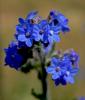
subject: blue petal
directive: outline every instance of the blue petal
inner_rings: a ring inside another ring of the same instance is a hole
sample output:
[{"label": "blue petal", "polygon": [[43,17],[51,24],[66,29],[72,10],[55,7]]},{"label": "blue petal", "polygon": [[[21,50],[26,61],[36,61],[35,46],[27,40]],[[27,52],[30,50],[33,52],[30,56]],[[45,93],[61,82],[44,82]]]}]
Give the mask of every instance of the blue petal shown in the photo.
[{"label": "blue petal", "polygon": [[66,85],[66,81],[63,77],[62,75],[60,78],[60,82],[62,85]]},{"label": "blue petal", "polygon": [[23,27],[24,26],[17,25],[16,27],[16,31],[19,33],[25,33],[25,31]]},{"label": "blue petal", "polygon": [[74,68],[70,70],[71,75],[75,76],[78,72],[80,70],[78,68]]},{"label": "blue petal", "polygon": [[29,37],[26,41],[26,45],[29,47],[31,47],[33,43],[33,42]]},{"label": "blue petal", "polygon": [[43,37],[43,42],[46,43],[48,42],[48,38],[47,34],[44,34]]},{"label": "blue petal", "polygon": [[54,80],[59,78],[59,75],[57,73],[53,73],[55,74],[52,74],[52,79]]},{"label": "blue petal", "polygon": [[59,13],[57,17],[60,22],[66,24],[68,24],[68,20],[63,14]]},{"label": "blue petal", "polygon": [[60,25],[54,26],[54,24],[51,28],[51,30],[53,30],[55,34],[59,34],[57,33],[61,32],[61,26]]},{"label": "blue petal", "polygon": [[39,36],[41,35],[36,35],[34,38],[35,41],[39,41],[41,37]]},{"label": "blue petal", "polygon": [[52,10],[54,11],[50,11],[49,15],[50,13],[50,16],[54,16],[56,12],[57,11]]},{"label": "blue petal", "polygon": [[22,35],[18,35],[18,40],[22,42],[25,42],[27,39],[25,35],[23,33]]},{"label": "blue petal", "polygon": [[52,57],[51,62],[51,64],[57,66],[58,62],[58,59],[54,57]]},{"label": "blue petal", "polygon": [[49,43],[53,43],[53,36],[50,36],[49,34],[48,39]]},{"label": "blue petal", "polygon": [[55,85],[58,86],[60,83],[60,78],[57,79],[53,81],[55,81]]},{"label": "blue petal", "polygon": [[17,43],[14,41],[12,41],[9,46],[12,47],[16,47]]},{"label": "blue petal", "polygon": [[62,31],[65,32],[69,32],[70,30],[70,28],[66,25],[64,26],[62,26]]},{"label": "blue petal", "polygon": [[62,75],[61,70],[57,72],[60,77]]},{"label": "blue petal", "polygon": [[48,24],[47,20],[41,20],[39,24],[39,27],[42,28],[46,25]]},{"label": "blue petal", "polygon": [[74,78],[70,75],[68,76],[64,76],[64,80],[65,79],[67,83],[73,84],[74,82]]},{"label": "blue petal", "polygon": [[34,25],[33,28],[33,32],[36,31],[36,32],[39,31],[39,26],[38,25]]},{"label": "blue petal", "polygon": [[26,46],[25,42],[20,42],[19,40],[18,45],[19,48],[26,47]]},{"label": "blue petal", "polygon": [[60,42],[60,38],[59,35],[55,34],[53,36],[54,41],[59,42]]},{"label": "blue petal", "polygon": [[32,19],[36,16],[38,12],[37,11],[33,11],[31,12],[27,15],[26,20]]},{"label": "blue petal", "polygon": [[35,41],[39,41],[41,38],[40,34],[37,33],[33,33],[32,36]]},{"label": "blue petal", "polygon": [[18,19],[19,23],[23,25],[25,22],[23,18],[20,18]]},{"label": "blue petal", "polygon": [[55,68],[50,66],[46,68],[46,72],[50,74],[56,73],[55,72]]}]

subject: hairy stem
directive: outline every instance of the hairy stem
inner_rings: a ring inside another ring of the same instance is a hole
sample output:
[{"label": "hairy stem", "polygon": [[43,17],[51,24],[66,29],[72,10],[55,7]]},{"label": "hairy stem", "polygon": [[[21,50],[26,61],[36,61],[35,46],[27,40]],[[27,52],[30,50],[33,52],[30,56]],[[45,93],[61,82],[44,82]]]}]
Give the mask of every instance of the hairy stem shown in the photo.
[{"label": "hairy stem", "polygon": [[42,86],[42,98],[39,100],[47,100],[47,74],[45,68],[45,55],[42,51],[42,49],[39,54],[39,56],[41,64],[41,78],[40,78]]},{"label": "hairy stem", "polygon": [[43,96],[43,100],[47,100],[47,82],[46,77],[47,79],[47,74],[45,69],[44,64],[41,65],[42,71],[42,76],[41,80],[42,86],[42,90],[43,94],[42,92]]},{"label": "hairy stem", "polygon": [[41,94],[37,94],[34,90],[33,88],[32,91],[32,95],[33,95],[40,100],[47,100],[47,74],[45,68],[45,63],[46,59],[45,61],[46,58],[44,52],[40,49],[42,48],[36,48],[36,50],[38,53],[39,58],[40,62],[40,66],[38,70],[37,68],[38,76],[39,80],[41,81],[42,89],[42,93]]}]

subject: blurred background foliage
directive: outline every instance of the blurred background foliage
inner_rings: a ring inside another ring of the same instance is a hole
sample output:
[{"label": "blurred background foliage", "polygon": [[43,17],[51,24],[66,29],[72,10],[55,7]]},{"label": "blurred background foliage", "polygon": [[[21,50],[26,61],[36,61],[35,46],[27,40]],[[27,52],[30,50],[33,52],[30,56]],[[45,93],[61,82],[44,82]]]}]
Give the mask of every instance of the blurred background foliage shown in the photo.
[{"label": "blurred background foliage", "polygon": [[37,78],[37,74],[35,70],[31,71],[31,73],[27,74],[26,75],[22,73],[8,67],[4,66],[4,57],[5,57],[4,53],[3,48],[7,47],[10,42],[14,37],[13,35],[15,32],[15,26],[18,22],[18,17],[26,17],[27,13],[33,10],[38,10],[40,15],[44,18],[48,15],[49,11],[53,9],[61,11],[69,20],[69,24],[71,28],[71,32],[70,32],[63,36],[62,34],[61,38],[61,42],[56,45],[56,49],[58,50],[59,49],[65,50],[69,48],[73,48],[79,53],[80,57],[80,71],[76,79],[76,83],[74,85],[60,86],[56,87],[51,79],[52,78],[48,76],[48,82],[49,82],[48,86],[50,91],[49,90],[49,94],[51,98],[51,100],[76,100],[76,98],[78,98],[82,96],[85,96],[85,0],[0,0],[0,100],[36,100],[30,93],[31,89],[33,88],[40,93],[41,91],[41,85],[38,79]]}]

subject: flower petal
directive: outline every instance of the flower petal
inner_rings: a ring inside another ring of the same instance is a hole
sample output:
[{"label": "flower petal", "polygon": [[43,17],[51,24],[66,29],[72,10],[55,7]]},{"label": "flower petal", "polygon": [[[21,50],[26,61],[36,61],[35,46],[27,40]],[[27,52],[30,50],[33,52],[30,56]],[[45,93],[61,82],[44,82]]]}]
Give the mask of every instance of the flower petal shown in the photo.
[{"label": "flower petal", "polygon": [[60,81],[62,85],[66,85],[66,80],[62,77],[64,76],[60,77]]},{"label": "flower petal", "polygon": [[30,38],[26,40],[26,45],[29,47],[31,47],[33,43],[33,42]]},{"label": "flower petal", "polygon": [[49,43],[52,43],[53,45],[53,34],[51,37],[49,34],[48,39]]},{"label": "flower petal", "polygon": [[60,38],[59,35],[55,34],[53,36],[54,41],[59,42],[60,42]]},{"label": "flower petal", "polygon": [[56,73],[55,72],[55,68],[50,66],[46,68],[46,72],[50,74]]},{"label": "flower petal", "polygon": [[43,37],[43,42],[46,43],[48,42],[48,38],[47,34],[44,34]]},{"label": "flower petal", "polygon": [[70,30],[69,26],[65,25],[63,26],[62,27],[62,31],[65,32],[69,32]]},{"label": "flower petal", "polygon": [[19,33],[25,33],[25,31],[23,27],[24,26],[18,25],[16,25],[16,31]]},{"label": "flower petal", "polygon": [[53,73],[55,74],[52,74],[52,79],[54,80],[59,78],[59,75],[57,73]]},{"label": "flower petal", "polygon": [[58,59],[54,57],[52,57],[51,62],[52,65],[56,65],[56,67],[58,63]]},{"label": "flower petal", "polygon": [[32,35],[35,41],[39,41],[41,37],[40,36],[37,32],[36,35],[34,32]]},{"label": "flower petal", "polygon": [[74,68],[70,70],[71,75],[75,76],[78,72],[80,70],[78,68]]},{"label": "flower petal", "polygon": [[64,76],[64,80],[65,79],[67,83],[73,84],[74,82],[74,78],[70,75],[68,76]]},{"label": "flower petal", "polygon": [[23,18],[20,18],[18,19],[19,23],[23,25],[25,22]]},{"label": "flower petal", "polygon": [[58,86],[60,83],[60,78],[55,79],[57,80],[53,80],[55,81],[55,85]]},{"label": "flower petal", "polygon": [[26,18],[27,20],[32,19],[36,16],[38,12],[37,11],[33,11],[29,13]]},{"label": "flower petal", "polygon": [[18,40],[22,42],[25,42],[26,40],[26,38],[24,34],[20,35],[18,35]]}]

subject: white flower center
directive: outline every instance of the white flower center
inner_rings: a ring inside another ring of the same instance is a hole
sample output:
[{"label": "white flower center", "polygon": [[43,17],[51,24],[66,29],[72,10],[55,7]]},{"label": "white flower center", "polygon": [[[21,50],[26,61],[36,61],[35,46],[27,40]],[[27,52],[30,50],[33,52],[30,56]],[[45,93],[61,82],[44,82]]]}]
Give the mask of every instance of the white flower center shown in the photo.
[{"label": "white flower center", "polygon": [[50,30],[50,34],[53,35],[54,34],[53,30]]},{"label": "white flower center", "polygon": [[70,74],[70,72],[68,71],[66,71],[66,75],[69,76]]}]

